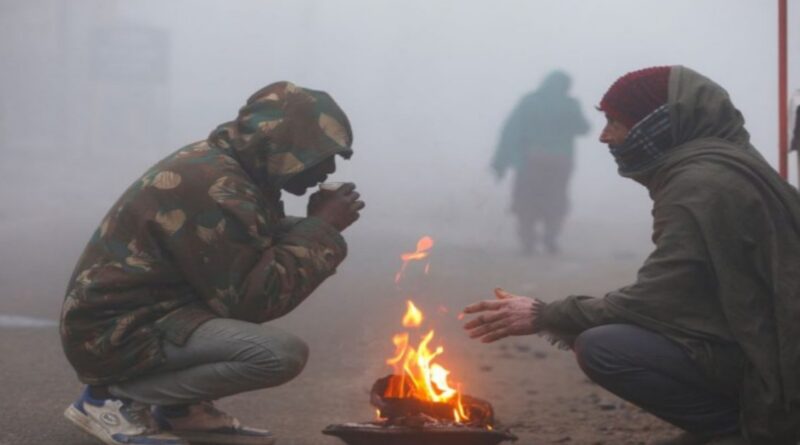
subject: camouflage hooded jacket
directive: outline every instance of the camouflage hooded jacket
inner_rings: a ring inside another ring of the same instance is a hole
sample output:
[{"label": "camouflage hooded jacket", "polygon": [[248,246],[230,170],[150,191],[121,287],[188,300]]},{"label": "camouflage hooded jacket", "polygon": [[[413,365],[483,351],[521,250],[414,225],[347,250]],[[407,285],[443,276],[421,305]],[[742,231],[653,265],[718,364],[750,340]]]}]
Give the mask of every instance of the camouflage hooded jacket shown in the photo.
[{"label": "camouflage hooded jacket", "polygon": [[351,156],[352,133],[346,116],[328,94],[283,82],[272,84],[254,94],[240,111],[237,120],[220,125],[206,140],[186,146],[159,162],[134,183],[111,208],[84,250],[70,281],[62,309],[60,333],[65,354],[84,384],[105,384],[123,381],[151,370],[163,362],[161,343],[165,340],[181,345],[202,322],[219,316],[259,323],[277,318],[297,307],[326,277],[331,276],[346,254],[346,244],[338,231],[318,218],[286,219],[280,199],[281,186],[293,176],[334,155]]}]

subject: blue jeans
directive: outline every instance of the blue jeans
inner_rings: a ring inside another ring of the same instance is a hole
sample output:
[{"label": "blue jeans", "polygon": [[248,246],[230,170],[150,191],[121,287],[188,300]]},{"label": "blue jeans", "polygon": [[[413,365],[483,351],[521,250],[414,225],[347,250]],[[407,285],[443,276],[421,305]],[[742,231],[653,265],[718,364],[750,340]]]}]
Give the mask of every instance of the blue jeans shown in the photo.
[{"label": "blue jeans", "polygon": [[216,399],[235,394],[279,385],[289,381],[300,373],[305,365],[308,355],[308,347],[302,340],[275,327],[230,319],[212,319],[199,326],[191,335],[185,345],[178,346],[165,341],[162,347],[167,361],[154,371],[140,378],[110,386],[109,390],[114,396],[127,398],[144,403],[158,405],[175,405]]},{"label": "blue jeans", "polygon": [[588,329],[578,336],[574,345],[574,351],[579,365],[590,379],[612,393],[640,407],[654,415],[684,430],[703,436],[711,436],[732,433],[738,430],[739,407],[737,401],[720,392],[713,390],[706,377],[680,346],[661,335],[633,325],[621,324],[611,324]]}]

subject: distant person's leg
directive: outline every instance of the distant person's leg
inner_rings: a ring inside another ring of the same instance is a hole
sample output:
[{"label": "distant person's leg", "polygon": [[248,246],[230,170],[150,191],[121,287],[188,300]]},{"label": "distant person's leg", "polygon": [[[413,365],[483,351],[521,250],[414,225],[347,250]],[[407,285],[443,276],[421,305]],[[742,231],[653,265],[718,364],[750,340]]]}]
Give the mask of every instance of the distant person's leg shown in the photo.
[{"label": "distant person's leg", "polygon": [[530,215],[517,215],[517,231],[522,247],[522,253],[527,256],[536,254],[537,236],[535,220]]},{"label": "distant person's leg", "polygon": [[538,239],[537,232],[537,226],[538,218],[535,206],[535,200],[532,196],[531,184],[533,180],[531,171],[528,169],[517,171],[513,188],[512,197],[512,211],[515,215],[517,220],[517,232],[521,245],[522,254],[528,256],[536,253],[537,243]]},{"label": "distant person's leg", "polygon": [[572,157],[567,154],[553,153],[542,157],[541,161],[542,167],[541,191],[548,196],[544,200],[542,216],[543,220],[543,243],[550,254],[557,254],[560,250],[558,240],[565,220],[569,210],[569,181],[572,173],[573,165]]},{"label": "distant person's leg", "polygon": [[590,379],[614,394],[642,408],[660,418],[686,431],[702,437],[710,437],[734,433],[738,430],[739,407],[736,400],[720,391],[712,389],[713,385],[679,345],[659,334],[633,325],[623,324],[614,324],[596,327],[583,332],[575,341],[574,350],[579,365]]},{"label": "distant person's leg", "polygon": [[152,374],[138,379],[109,387],[113,395],[157,406],[155,413],[162,427],[194,443],[214,443],[221,440],[226,443],[269,444],[274,440],[268,431],[241,427],[236,419],[214,408],[210,402],[219,398],[243,392],[276,386],[288,382],[302,371],[308,356],[308,348],[302,340],[275,327],[228,319],[213,319],[204,323],[193,332],[184,346],[177,346],[165,341],[164,348],[166,363]]},{"label": "distant person's leg", "polygon": [[558,240],[566,216],[564,211],[554,210],[545,215],[543,219],[543,243],[549,254],[556,254],[561,251]]}]

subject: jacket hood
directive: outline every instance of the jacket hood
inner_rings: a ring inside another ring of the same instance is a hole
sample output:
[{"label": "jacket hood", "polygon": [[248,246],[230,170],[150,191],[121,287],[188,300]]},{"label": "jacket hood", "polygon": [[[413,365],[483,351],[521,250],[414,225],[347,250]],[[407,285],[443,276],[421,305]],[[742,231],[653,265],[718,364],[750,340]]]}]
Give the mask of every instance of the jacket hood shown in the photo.
[{"label": "jacket hood", "polygon": [[338,154],[348,159],[352,154],[352,131],[346,115],[326,92],[299,87],[290,82],[283,81],[268,85],[252,95],[240,110],[236,119],[220,125],[209,135],[208,142],[229,152],[258,185],[278,191],[291,177],[316,165],[331,156]]},{"label": "jacket hood", "polygon": [[673,139],[675,145],[680,145],[693,140],[704,138],[719,138],[745,148],[751,148],[749,134],[744,127],[744,119],[741,112],[733,105],[726,90],[710,79],[688,68],[681,66],[672,66],[670,74],[668,92],[668,101]]},{"label": "jacket hood", "polygon": [[550,96],[565,96],[568,94],[572,81],[570,76],[566,72],[559,70],[555,70],[547,75],[538,88],[537,93]]}]

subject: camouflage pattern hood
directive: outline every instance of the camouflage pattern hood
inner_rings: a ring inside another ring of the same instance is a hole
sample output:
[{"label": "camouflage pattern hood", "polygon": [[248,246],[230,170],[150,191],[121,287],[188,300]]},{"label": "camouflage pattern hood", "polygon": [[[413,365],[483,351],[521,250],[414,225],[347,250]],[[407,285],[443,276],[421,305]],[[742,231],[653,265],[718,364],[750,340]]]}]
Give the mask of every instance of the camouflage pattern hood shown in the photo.
[{"label": "camouflage pattern hood", "polygon": [[211,133],[209,140],[214,145],[231,151],[235,157],[255,182],[276,191],[294,175],[314,166],[331,155],[338,154],[348,159],[352,154],[352,132],[347,117],[327,93],[298,87],[289,82],[278,82],[261,89],[249,98],[246,105],[240,109],[238,118],[234,121],[223,124]]}]

